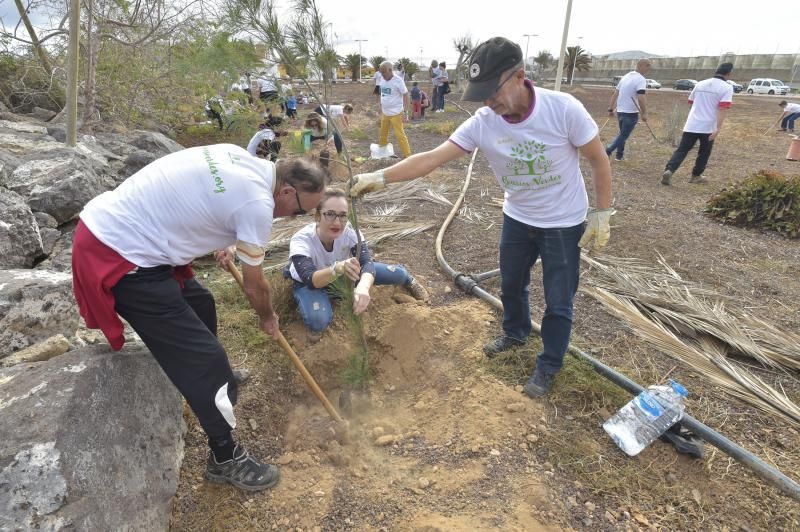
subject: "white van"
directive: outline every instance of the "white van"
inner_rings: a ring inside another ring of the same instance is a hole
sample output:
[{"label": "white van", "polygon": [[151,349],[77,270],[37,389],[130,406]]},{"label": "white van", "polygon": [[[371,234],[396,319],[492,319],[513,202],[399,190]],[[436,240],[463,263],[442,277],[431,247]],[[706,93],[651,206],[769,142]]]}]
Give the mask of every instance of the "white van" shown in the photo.
[{"label": "white van", "polygon": [[770,78],[758,78],[751,80],[747,88],[747,94],[769,94],[786,95],[789,91],[789,87],[779,80]]}]

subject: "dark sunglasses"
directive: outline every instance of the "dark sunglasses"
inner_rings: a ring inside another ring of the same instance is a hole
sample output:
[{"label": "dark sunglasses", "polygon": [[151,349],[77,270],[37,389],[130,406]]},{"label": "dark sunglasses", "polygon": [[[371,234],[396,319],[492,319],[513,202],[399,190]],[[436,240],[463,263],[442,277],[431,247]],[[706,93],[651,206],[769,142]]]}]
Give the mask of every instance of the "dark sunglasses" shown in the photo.
[{"label": "dark sunglasses", "polygon": [[296,199],[298,206],[298,210],[294,211],[293,216],[297,216],[306,214],[307,212],[302,206],[297,189],[295,187],[294,192],[295,190]]}]

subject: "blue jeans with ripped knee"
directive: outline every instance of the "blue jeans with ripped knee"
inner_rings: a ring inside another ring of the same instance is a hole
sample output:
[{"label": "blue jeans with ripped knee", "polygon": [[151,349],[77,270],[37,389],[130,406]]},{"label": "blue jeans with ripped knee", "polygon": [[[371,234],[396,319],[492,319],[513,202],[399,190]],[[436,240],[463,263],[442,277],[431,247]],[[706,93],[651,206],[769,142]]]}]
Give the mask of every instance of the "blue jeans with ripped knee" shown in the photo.
[{"label": "blue jeans with ripped knee", "polygon": [[[297,303],[299,312],[306,328],[316,332],[321,332],[328,327],[333,317],[333,311],[331,301],[331,296],[326,287],[320,288],[312,288],[304,284],[295,281],[293,289],[294,298]],[[406,269],[400,265],[389,265],[375,262],[375,285],[400,285],[405,286],[411,283],[413,279]]]}]

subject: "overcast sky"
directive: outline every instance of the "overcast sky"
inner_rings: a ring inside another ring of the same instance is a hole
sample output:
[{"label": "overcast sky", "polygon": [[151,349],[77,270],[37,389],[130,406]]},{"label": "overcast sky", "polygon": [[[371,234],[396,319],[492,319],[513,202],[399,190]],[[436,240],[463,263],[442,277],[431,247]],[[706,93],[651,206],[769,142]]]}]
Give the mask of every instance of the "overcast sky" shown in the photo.
[{"label": "overcast sky", "polygon": [[[579,44],[594,55],[631,50],[641,50],[652,54],[675,56],[717,55],[727,52],[742,54],[800,53],[800,2],[793,0],[782,2],[744,2],[732,0],[573,0],[568,46]],[[368,39],[361,45],[364,56],[382,55],[394,60],[404,56],[427,65],[433,58],[454,63],[457,56],[452,44],[454,38],[467,33],[478,41],[499,35],[515,40],[532,56],[544,48],[554,54],[560,45],[567,0],[530,1],[522,0],[391,1],[359,0],[317,0],[325,18],[332,23],[338,52],[342,55],[359,52],[356,39]],[[0,0],[0,16],[7,25],[16,23],[18,19],[13,0]],[[277,0],[279,5],[289,6],[290,0]],[[538,34],[527,41],[525,34]]]}]

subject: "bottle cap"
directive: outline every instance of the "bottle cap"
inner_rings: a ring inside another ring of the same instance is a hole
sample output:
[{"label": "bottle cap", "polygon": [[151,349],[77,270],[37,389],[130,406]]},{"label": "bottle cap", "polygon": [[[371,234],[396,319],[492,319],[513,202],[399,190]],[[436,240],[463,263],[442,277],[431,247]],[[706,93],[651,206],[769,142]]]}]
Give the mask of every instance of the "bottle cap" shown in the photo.
[{"label": "bottle cap", "polygon": [[688,392],[685,387],[681,385],[681,384],[674,380],[670,379],[669,383],[673,390],[678,394],[683,397],[687,397],[688,396]]}]

